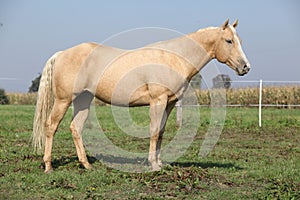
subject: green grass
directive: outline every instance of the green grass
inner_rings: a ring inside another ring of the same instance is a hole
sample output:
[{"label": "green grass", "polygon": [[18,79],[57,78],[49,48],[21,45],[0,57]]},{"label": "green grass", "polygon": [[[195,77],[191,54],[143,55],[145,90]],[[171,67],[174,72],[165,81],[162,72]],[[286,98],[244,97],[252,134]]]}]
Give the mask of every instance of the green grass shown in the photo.
[{"label": "green grass", "polygon": [[[173,163],[166,164],[160,172],[132,173],[119,171],[109,167],[92,157],[88,158],[93,162],[94,170],[90,171],[83,169],[77,159],[76,152],[69,129],[69,124],[71,117],[71,108],[62,123],[54,139],[53,154],[54,173],[43,174],[42,155],[35,154],[30,144],[30,140],[34,110],[34,106],[0,106],[0,199],[164,199],[168,198],[175,199],[300,199],[300,109],[263,109],[263,123],[261,128],[258,128],[257,109],[243,108],[227,108],[227,114],[224,127],[220,138],[213,151],[205,158],[198,157],[199,150],[210,122],[210,108],[200,108],[200,119],[198,132],[193,142],[184,155]],[[102,128],[109,139],[116,145],[133,152],[148,152],[149,139],[142,139],[127,135],[120,130],[114,121],[109,107],[97,107],[97,114]],[[129,111],[135,123],[145,126],[149,122],[147,108],[134,108]],[[176,133],[175,122],[175,113],[173,112],[167,125],[163,146],[170,142]]]}]

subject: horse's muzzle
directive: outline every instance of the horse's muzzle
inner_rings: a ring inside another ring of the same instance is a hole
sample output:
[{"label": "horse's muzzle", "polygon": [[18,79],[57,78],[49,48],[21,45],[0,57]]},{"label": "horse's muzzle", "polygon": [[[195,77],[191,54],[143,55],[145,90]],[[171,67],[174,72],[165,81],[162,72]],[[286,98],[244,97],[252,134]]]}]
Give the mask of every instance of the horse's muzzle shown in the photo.
[{"label": "horse's muzzle", "polygon": [[239,68],[236,68],[236,71],[239,76],[243,76],[249,72],[251,68],[249,63],[246,63],[243,67]]}]

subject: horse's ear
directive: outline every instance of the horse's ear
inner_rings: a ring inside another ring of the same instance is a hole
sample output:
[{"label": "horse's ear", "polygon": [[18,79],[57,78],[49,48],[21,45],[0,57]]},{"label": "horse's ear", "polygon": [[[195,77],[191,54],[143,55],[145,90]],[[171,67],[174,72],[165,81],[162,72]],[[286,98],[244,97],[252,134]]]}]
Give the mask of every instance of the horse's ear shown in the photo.
[{"label": "horse's ear", "polygon": [[235,28],[237,27],[238,23],[238,19],[236,19],[232,26]]},{"label": "horse's ear", "polygon": [[224,31],[225,30],[229,23],[229,19],[227,19],[221,27]]}]

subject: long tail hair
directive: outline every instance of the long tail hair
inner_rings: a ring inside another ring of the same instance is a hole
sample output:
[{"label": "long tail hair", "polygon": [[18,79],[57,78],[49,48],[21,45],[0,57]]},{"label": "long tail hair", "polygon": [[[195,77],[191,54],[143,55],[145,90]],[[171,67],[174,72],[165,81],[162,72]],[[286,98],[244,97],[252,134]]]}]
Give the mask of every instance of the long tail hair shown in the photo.
[{"label": "long tail hair", "polygon": [[40,81],[37,100],[35,113],[33,125],[32,141],[35,151],[40,150],[43,146],[45,142],[46,130],[45,131],[46,122],[49,116],[52,109],[54,100],[52,87],[53,75],[53,69],[57,56],[62,52],[60,51],[54,54],[51,58],[49,58],[44,67]]}]

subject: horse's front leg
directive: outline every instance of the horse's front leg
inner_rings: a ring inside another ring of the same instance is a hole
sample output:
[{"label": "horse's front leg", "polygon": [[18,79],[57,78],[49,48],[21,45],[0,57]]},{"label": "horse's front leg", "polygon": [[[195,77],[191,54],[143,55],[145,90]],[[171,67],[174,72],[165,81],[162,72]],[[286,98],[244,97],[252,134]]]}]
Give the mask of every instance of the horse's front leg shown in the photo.
[{"label": "horse's front leg", "polygon": [[[160,134],[164,127],[166,117],[164,117],[165,115],[165,110],[167,106],[167,102],[168,98],[166,95],[163,95],[158,98],[154,99],[150,102],[150,142],[149,155],[148,160],[151,165],[153,171],[157,171],[161,169],[161,162],[158,158],[158,155],[160,155],[160,145],[162,137],[162,134]],[[160,143],[157,142],[160,140]]]},{"label": "horse's front leg", "polygon": [[161,147],[163,136],[165,129],[166,123],[170,114],[174,107],[176,103],[177,102],[170,102],[172,103],[168,104],[165,110],[162,121],[161,122],[161,127],[162,127],[159,133],[159,135],[157,145],[157,162],[160,167],[162,167],[161,152]]}]

